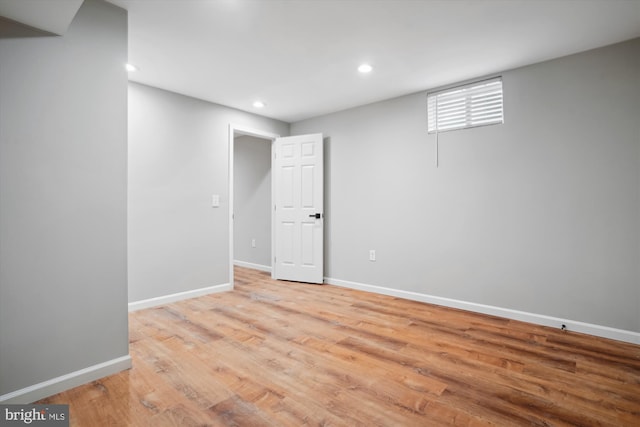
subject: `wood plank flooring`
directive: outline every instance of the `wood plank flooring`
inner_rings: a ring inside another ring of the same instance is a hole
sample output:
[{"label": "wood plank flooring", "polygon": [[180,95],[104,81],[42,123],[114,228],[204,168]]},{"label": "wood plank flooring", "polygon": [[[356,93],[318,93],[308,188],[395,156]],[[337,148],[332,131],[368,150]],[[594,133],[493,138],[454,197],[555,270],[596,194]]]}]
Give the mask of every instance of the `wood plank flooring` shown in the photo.
[{"label": "wood plank flooring", "polygon": [[640,346],[478,314],[337,287],[273,281],[268,274],[237,267],[235,290],[130,313],[130,351],[133,361],[132,369],[45,399],[42,403],[70,403],[71,426],[304,426],[640,426]]}]

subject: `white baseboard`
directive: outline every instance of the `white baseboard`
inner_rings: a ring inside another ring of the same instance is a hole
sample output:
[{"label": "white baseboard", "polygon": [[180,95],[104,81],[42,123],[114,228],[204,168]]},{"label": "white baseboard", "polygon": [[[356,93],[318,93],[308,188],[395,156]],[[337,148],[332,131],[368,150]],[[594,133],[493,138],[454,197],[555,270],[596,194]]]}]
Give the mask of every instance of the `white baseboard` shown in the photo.
[{"label": "white baseboard", "polygon": [[417,301],[501,317],[551,327],[559,328],[564,324],[568,330],[640,345],[640,333],[572,320],[492,306],[412,292],[342,280],[324,277],[325,283],[343,287],[402,298]]},{"label": "white baseboard", "polygon": [[128,303],[128,311],[131,312],[143,309],[157,306],[192,298],[214,293],[229,291],[233,289],[231,285],[227,283],[228,284],[223,284],[176,293]]},{"label": "white baseboard", "polygon": [[271,266],[256,264],[248,262],[236,260],[233,261],[234,265],[241,267],[243,267],[257,270],[271,273],[272,269],[272,267]]},{"label": "white baseboard", "polygon": [[126,355],[109,361],[98,364],[67,374],[9,393],[0,396],[0,403],[5,404],[28,404],[61,392],[131,368],[132,365],[130,356]]}]

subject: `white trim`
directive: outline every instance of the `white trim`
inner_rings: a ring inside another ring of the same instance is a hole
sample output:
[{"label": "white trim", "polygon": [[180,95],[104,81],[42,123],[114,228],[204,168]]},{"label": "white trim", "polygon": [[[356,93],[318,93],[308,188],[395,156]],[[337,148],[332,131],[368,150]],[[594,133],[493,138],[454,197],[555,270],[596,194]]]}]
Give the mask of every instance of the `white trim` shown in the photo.
[{"label": "white trim", "polygon": [[273,133],[238,125],[230,124],[230,126],[234,131],[231,135],[237,134],[243,136],[250,136],[255,137],[261,139],[266,139],[273,140],[280,137],[280,135]]},{"label": "white trim", "polygon": [[25,404],[34,402],[47,397],[99,379],[132,368],[131,356],[127,355],[101,363],[67,374],[5,394],[0,396],[0,403],[5,404]]},{"label": "white trim", "polygon": [[232,288],[234,283],[234,267],[233,263],[234,257],[234,141],[236,128],[233,124],[229,124],[228,139],[228,190],[229,210],[228,214],[229,234],[229,251],[228,255],[229,259],[229,282]]},{"label": "white trim", "polygon": [[236,266],[248,268],[270,273],[272,271],[272,267],[266,265],[256,264],[248,262],[236,260],[234,260],[234,265]]},{"label": "white trim", "polygon": [[[273,141],[281,135],[250,128],[230,123],[228,137],[228,148],[229,152],[228,161],[228,169],[229,173],[228,178],[229,186],[228,190],[229,196],[229,282],[232,290],[234,281],[234,235],[234,139],[236,134],[265,139]],[[272,184],[272,201],[273,199],[273,182]],[[273,220],[272,222],[272,237],[273,235]],[[272,245],[273,247],[273,238]]]},{"label": "white trim", "polygon": [[128,311],[131,312],[143,309],[167,304],[183,300],[197,297],[209,294],[229,291],[234,288],[229,283],[223,284],[171,294],[128,303]]},{"label": "white trim", "polygon": [[551,327],[559,328],[564,324],[568,330],[635,344],[640,344],[640,333],[626,330],[544,315],[487,305],[424,294],[410,291],[406,291],[325,277],[325,283],[342,287],[386,295],[448,307],[480,313]]},{"label": "white trim", "polygon": [[273,172],[276,158],[275,155],[275,143],[276,139],[274,138],[271,142],[271,151],[270,155],[271,167],[271,197],[270,201],[271,205],[270,207],[271,211],[271,252],[270,254],[272,267],[270,272],[271,274],[271,278],[275,280],[275,273],[276,265],[275,261],[276,247],[276,225],[275,218],[276,208],[275,199],[276,195],[275,190],[276,186]]}]

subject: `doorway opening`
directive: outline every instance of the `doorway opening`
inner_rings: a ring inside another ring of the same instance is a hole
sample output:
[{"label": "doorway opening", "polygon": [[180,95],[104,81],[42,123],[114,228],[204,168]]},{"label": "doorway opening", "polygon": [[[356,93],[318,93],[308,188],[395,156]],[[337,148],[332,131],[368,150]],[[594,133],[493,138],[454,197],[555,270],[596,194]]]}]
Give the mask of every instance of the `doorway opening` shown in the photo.
[{"label": "doorway opening", "polygon": [[229,252],[230,266],[229,279],[232,286],[234,282],[233,266],[237,265],[269,272],[272,272],[273,248],[271,160],[272,156],[272,143],[279,135],[238,126],[230,125],[229,130],[229,194],[230,200],[229,225]]}]

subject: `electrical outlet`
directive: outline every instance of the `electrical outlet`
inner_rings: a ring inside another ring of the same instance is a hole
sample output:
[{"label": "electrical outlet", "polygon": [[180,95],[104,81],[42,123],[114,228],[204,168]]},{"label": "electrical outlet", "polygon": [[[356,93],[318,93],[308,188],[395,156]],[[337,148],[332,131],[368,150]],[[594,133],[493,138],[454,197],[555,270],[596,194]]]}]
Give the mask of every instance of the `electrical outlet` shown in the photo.
[{"label": "electrical outlet", "polygon": [[251,241],[251,246],[252,248],[256,248],[256,240],[254,237]]},{"label": "electrical outlet", "polygon": [[369,253],[369,260],[372,261],[376,261],[376,251],[374,250],[370,250]]}]

